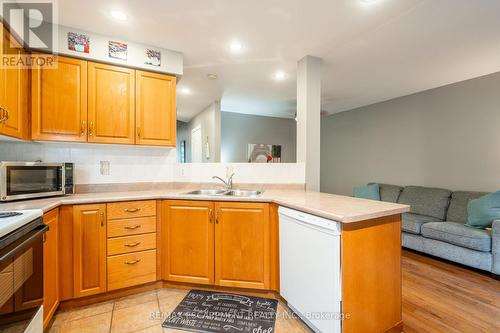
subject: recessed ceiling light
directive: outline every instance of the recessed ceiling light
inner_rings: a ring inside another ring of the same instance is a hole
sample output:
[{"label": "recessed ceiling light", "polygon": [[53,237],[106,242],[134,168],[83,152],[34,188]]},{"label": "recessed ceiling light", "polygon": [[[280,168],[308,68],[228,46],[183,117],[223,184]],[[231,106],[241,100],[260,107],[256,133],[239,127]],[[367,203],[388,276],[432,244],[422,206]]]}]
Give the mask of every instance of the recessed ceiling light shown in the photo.
[{"label": "recessed ceiling light", "polygon": [[230,44],[230,48],[231,52],[235,53],[239,53],[241,52],[243,48],[242,44],[238,41],[234,41]]},{"label": "recessed ceiling light", "polygon": [[124,21],[127,20],[127,16],[124,12],[117,10],[112,10],[110,13],[111,17],[115,19],[120,21]]},{"label": "recessed ceiling light", "polygon": [[274,79],[280,81],[284,80],[286,77],[286,73],[281,70],[277,70],[279,71],[276,71],[274,75]]},{"label": "recessed ceiling light", "polygon": [[191,91],[188,87],[185,87],[181,88],[181,93],[185,95],[190,94],[191,92]]}]

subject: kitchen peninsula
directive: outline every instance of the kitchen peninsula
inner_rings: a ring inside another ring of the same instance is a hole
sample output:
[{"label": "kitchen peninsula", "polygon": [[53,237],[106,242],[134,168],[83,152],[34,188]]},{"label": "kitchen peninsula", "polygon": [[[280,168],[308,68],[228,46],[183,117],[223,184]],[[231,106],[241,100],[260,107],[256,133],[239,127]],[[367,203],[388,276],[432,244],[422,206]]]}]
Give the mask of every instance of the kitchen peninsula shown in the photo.
[{"label": "kitchen peninsula", "polygon": [[[409,206],[308,191],[271,189],[256,197],[209,196],[186,194],[193,187],[172,185],[170,189],[121,192],[89,193],[51,198],[0,204],[0,210],[41,209],[58,223],[57,252],[58,282],[46,281],[48,290],[56,290],[47,294],[46,307],[54,310],[46,312],[52,315],[57,307],[66,308],[88,304],[151,288],[174,287],[244,292],[280,298],[279,206],[289,208],[329,220],[338,225],[341,232],[341,292],[342,332],[382,332],[400,329],[401,322],[401,214],[409,210]],[[308,272],[319,275],[324,272]]]}]

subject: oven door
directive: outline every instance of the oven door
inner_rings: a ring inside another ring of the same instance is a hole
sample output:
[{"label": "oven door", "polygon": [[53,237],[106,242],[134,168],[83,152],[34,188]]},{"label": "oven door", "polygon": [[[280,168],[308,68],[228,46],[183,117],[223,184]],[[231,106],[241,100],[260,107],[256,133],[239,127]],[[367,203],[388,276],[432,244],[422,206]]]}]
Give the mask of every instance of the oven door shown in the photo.
[{"label": "oven door", "polygon": [[0,187],[2,192],[0,199],[3,201],[7,201],[34,198],[60,195],[64,195],[64,184],[65,172],[63,164],[9,162],[1,162],[2,185]]},{"label": "oven door", "polygon": [[39,326],[38,322],[42,311],[43,297],[43,235],[48,229],[40,219],[29,224],[34,228],[29,230],[23,229],[23,236],[17,239],[18,235],[8,235],[1,239],[15,236],[16,240],[0,250],[0,332],[28,332],[34,326]]}]

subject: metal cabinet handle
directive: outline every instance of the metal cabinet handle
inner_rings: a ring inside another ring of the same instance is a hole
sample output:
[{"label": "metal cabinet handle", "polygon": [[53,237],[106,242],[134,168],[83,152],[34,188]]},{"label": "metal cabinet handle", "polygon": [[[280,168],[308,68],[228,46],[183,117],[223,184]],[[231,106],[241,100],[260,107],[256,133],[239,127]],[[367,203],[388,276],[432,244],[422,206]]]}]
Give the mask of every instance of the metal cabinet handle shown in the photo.
[{"label": "metal cabinet handle", "polygon": [[217,225],[219,223],[219,219],[218,215],[220,214],[218,214],[219,212],[217,208],[215,215],[215,220]]},{"label": "metal cabinet handle", "polygon": [[141,225],[136,225],[132,226],[125,226],[124,228],[128,230],[133,230],[137,229],[141,227]]},{"label": "metal cabinet handle", "polygon": [[94,127],[93,129],[94,125],[92,121],[89,123],[89,136],[93,136],[94,135],[93,131],[94,133]]},{"label": "metal cabinet handle", "polygon": [[141,210],[140,208],[126,208],[128,209],[124,209],[124,211],[129,213],[133,213],[137,212]]},{"label": "metal cabinet handle", "polygon": [[9,118],[9,114],[7,109],[1,106],[0,107],[0,123],[5,123]]},{"label": "metal cabinet handle", "polygon": [[211,225],[212,223],[212,218],[213,212],[211,208],[209,211],[209,221]]},{"label": "metal cabinet handle", "polygon": [[138,242],[134,243],[124,244],[124,246],[129,247],[135,247],[141,244],[141,242]]},{"label": "metal cabinet handle", "polygon": [[87,130],[86,125],[86,121],[82,121],[81,132],[81,136],[84,136],[85,135]]},{"label": "metal cabinet handle", "polygon": [[130,265],[136,264],[140,262],[142,260],[140,259],[135,259],[137,260],[128,261],[124,262],[125,264]]},{"label": "metal cabinet handle", "polygon": [[139,127],[137,127],[137,135],[139,139],[141,136],[141,128]]},{"label": "metal cabinet handle", "polygon": [[104,218],[104,212],[102,212],[100,213],[101,221],[101,226],[103,227],[105,223]]}]

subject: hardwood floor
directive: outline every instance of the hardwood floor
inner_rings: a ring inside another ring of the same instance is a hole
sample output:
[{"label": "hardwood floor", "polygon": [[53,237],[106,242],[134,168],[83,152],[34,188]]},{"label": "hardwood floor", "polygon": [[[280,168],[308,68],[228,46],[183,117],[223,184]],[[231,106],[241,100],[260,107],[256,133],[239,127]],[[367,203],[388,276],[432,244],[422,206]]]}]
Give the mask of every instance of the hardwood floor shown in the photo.
[{"label": "hardwood floor", "polygon": [[[403,320],[405,333],[438,333],[442,332],[479,333],[483,332],[487,333],[500,332],[500,282],[485,274],[413,252],[403,251],[402,267],[403,271]],[[162,318],[151,317],[151,313],[167,313],[173,310],[186,294],[187,290],[169,289],[161,289],[106,302],[58,313],[50,330],[51,333],[92,332],[155,332],[162,333],[179,331],[161,329]],[[309,332],[299,320],[281,314],[276,321],[276,333],[294,332]],[[280,303],[277,313],[282,314],[289,311],[286,306]]]},{"label": "hardwood floor", "polygon": [[403,251],[402,267],[403,275],[403,320],[405,333],[448,332],[486,333],[500,332],[500,281],[495,280],[489,275],[436,259],[407,251]]}]

